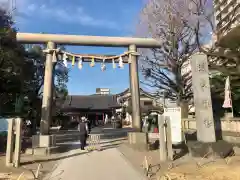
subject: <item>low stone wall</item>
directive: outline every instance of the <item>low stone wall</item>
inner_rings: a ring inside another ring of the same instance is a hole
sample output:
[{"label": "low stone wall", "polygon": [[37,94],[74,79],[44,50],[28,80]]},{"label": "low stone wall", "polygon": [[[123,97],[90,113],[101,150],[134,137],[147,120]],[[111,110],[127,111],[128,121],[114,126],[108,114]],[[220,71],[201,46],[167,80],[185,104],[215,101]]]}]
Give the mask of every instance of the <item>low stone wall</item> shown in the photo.
[{"label": "low stone wall", "polygon": [[[229,118],[228,120],[224,119],[222,119],[220,120],[221,124],[216,124],[216,129],[219,130],[229,132],[240,133],[240,118]],[[182,128],[185,130],[196,130],[196,120],[193,118],[189,118],[187,119],[182,119]]]}]

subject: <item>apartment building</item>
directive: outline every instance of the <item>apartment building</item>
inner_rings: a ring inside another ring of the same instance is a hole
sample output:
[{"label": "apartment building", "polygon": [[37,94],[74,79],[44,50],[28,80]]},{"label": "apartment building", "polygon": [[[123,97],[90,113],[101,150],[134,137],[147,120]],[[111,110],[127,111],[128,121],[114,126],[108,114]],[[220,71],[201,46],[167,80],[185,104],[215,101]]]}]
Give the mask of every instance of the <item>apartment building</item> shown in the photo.
[{"label": "apartment building", "polygon": [[214,0],[215,20],[216,27],[218,40],[221,43],[221,41],[225,41],[223,43],[227,44],[227,40],[230,39],[240,38],[239,33],[240,35],[240,0]]},{"label": "apartment building", "polygon": [[96,94],[105,95],[110,95],[110,89],[108,88],[96,88]]}]

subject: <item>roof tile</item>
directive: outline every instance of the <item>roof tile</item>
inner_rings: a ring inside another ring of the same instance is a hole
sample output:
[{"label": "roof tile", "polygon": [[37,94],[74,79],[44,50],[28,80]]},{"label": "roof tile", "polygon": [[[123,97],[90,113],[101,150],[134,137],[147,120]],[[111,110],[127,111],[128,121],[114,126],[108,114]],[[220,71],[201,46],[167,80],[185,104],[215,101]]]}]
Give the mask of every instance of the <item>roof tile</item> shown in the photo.
[{"label": "roof tile", "polygon": [[112,95],[94,95],[88,96],[78,95],[74,95],[72,96],[68,96],[62,106],[62,109],[67,109],[71,108],[82,109],[101,110],[108,109],[112,107],[117,107],[121,106],[117,103],[117,99],[116,96]]}]

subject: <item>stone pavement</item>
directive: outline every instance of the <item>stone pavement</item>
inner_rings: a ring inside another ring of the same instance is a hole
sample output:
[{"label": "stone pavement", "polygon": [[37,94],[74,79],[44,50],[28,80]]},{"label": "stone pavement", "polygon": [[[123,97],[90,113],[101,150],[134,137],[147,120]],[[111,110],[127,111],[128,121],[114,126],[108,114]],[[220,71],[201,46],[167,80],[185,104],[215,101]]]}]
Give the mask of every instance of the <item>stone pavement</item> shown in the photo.
[{"label": "stone pavement", "polygon": [[[46,177],[45,176],[45,180],[68,180],[66,179],[77,180],[81,179],[88,180],[105,180],[109,179],[114,180],[145,180],[146,178],[136,170],[120,152],[116,147],[110,147],[100,151],[87,152],[78,153],[78,156],[70,155],[77,151],[81,152],[81,150],[76,150],[69,152],[69,158],[63,159],[59,164],[57,168],[53,170],[53,172]],[[75,144],[78,142],[74,143]]]}]

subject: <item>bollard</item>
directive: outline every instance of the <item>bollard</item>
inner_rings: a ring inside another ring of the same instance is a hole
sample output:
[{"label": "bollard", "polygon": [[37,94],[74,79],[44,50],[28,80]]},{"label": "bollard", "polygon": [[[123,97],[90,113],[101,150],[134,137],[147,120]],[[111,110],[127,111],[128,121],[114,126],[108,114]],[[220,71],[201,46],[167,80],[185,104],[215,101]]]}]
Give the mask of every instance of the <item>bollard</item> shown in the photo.
[{"label": "bollard", "polygon": [[166,139],[167,145],[167,152],[168,160],[171,160],[172,162],[173,158],[173,153],[172,142],[171,127],[171,122],[169,117],[167,116],[165,117],[166,123],[166,137],[167,141]]},{"label": "bollard", "polygon": [[14,136],[14,132],[13,128],[14,124],[14,119],[10,118],[12,119],[8,119],[8,129],[7,142],[6,157],[6,166],[12,166],[13,162],[13,150]]},{"label": "bollard", "polygon": [[163,162],[167,160],[167,154],[166,143],[165,139],[166,141],[165,132],[165,121],[164,116],[160,115],[158,115],[158,120],[159,134],[159,138],[160,154],[160,162]]},{"label": "bollard", "polygon": [[21,134],[22,130],[22,120],[21,118],[17,118],[15,121],[17,122],[15,122],[16,132],[15,148],[14,157],[14,167],[18,168],[20,165],[20,160],[21,150],[21,146],[22,132]]}]

